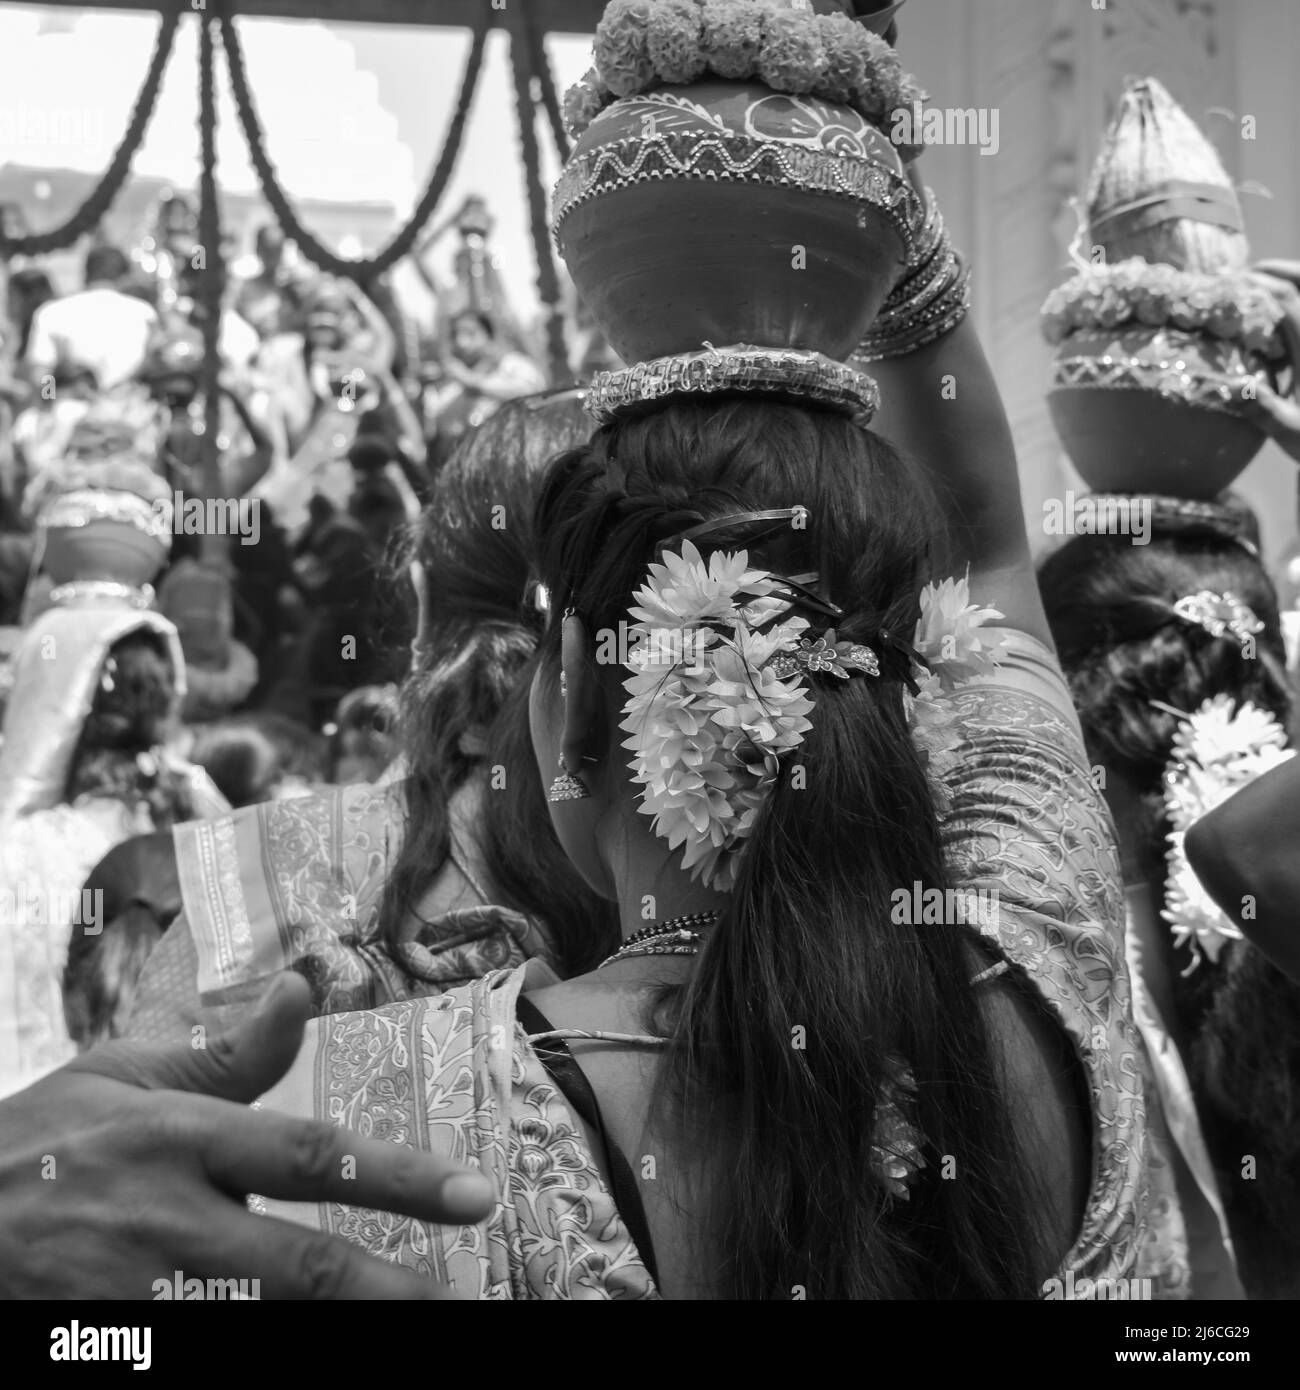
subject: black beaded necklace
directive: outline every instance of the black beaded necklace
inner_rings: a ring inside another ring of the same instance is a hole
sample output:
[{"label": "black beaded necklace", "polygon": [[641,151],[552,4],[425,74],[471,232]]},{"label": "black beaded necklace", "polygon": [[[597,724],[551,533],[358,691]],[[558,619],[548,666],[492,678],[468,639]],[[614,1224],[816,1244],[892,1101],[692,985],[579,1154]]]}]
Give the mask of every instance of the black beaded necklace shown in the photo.
[{"label": "black beaded necklace", "polygon": [[650,955],[692,955],[698,952],[702,938],[700,929],[713,925],[719,916],[718,910],[687,914],[653,923],[630,936],[621,947],[596,967],[602,968],[618,960]]}]

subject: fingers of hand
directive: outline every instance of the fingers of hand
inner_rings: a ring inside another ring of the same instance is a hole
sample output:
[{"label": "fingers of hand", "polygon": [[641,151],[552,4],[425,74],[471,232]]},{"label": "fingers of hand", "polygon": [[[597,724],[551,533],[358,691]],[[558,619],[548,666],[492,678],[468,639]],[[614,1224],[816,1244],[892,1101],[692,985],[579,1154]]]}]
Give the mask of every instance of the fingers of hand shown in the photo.
[{"label": "fingers of hand", "polygon": [[1277,258],[1270,258],[1256,263],[1253,267],[1253,271],[1290,283],[1293,287],[1300,286],[1300,261]]},{"label": "fingers of hand", "polygon": [[223,1209],[207,1224],[212,1234],[197,1274],[259,1281],[262,1299],[349,1300],[353,1299],[434,1300],[461,1300],[469,1297],[394,1263],[369,1256],[362,1249],[343,1239],[279,1220]]},{"label": "fingers of hand", "polygon": [[411,1216],[428,1221],[462,1224],[478,1221],[490,1211],[495,1197],[488,1179],[443,1157],[362,1137],[319,1121],[289,1118],[271,1111],[247,1112],[214,1102],[201,1157],[209,1176],[225,1190],[238,1194],[252,1192],[287,1201],[332,1201]]},{"label": "fingers of hand", "polygon": [[266,1092],[288,1070],[301,1044],[303,1029],[311,1010],[309,986],[298,976],[287,971],[274,979],[255,1012],[233,1029],[204,1035],[201,1045],[150,1048],[135,1043],[119,1041],[99,1046],[69,1062],[66,1070],[105,1077],[149,1090],[175,1090],[202,1094],[247,1104]]},{"label": "fingers of hand", "polygon": [[1277,440],[1291,453],[1300,448],[1300,404],[1282,398],[1263,383],[1258,383],[1256,397],[1243,402],[1247,416],[1260,428]]}]

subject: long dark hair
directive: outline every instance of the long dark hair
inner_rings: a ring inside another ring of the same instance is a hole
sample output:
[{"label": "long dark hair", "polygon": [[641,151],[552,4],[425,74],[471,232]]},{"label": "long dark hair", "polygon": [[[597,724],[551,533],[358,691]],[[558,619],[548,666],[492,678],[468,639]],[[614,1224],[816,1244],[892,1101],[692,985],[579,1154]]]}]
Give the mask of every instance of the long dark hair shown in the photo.
[{"label": "long dark hair", "polygon": [[[1017,1158],[961,932],[891,923],[891,895],[900,888],[945,886],[946,876],[935,803],[907,723],[901,678],[907,658],[893,654],[891,679],[818,683],[813,727],[799,751],[803,790],[785,766],[746,849],[736,886],[685,990],[664,995],[653,1013],[672,1038],[653,1109],[680,1135],[700,1171],[714,1174],[704,1208],[700,1258],[715,1297],[790,1298],[797,1286],[817,1298],[1037,1297],[1046,1272],[1023,1163]],[[617,630],[658,546],[701,521],[745,510],[806,507],[808,524],[752,545],[754,527],[711,533],[701,550],[744,549],[776,573],[819,573],[819,591],[845,610],[837,635],[877,646],[880,629],[910,639],[928,571],[933,510],[918,476],[885,443],[832,413],[751,400],[667,404],[606,430],[556,464],[536,520],[553,614],[572,604],[593,630]],[[900,1059],[916,1078],[914,1120],[926,1139],[929,1168],[907,1202],[892,1197],[872,1149],[877,1113],[897,1083]],[[551,623],[543,651],[548,679],[558,664],[560,623]],[[962,1181],[938,1180],[941,1155],[956,1156]]]},{"label": "long dark hair", "polygon": [[82,1050],[122,1034],[147,957],[180,911],[182,901],[173,840],[169,831],[133,837],[113,848],[90,872],[82,890],[98,905],[93,931],[83,921],[72,928],[62,986],[64,1013],[70,1036]]},{"label": "long dark hair", "polygon": [[[1189,712],[1219,694],[1256,704],[1286,726],[1293,711],[1276,592],[1258,557],[1253,517],[1228,498],[1214,504],[1154,498],[1150,543],[1138,546],[1122,535],[1080,536],[1069,541],[1040,564],[1039,583],[1051,629],[1077,707],[1091,760],[1126,778],[1136,796],[1136,816],[1129,830],[1133,860],[1147,879],[1163,883],[1168,829],[1162,779],[1181,720],[1160,705]],[[1243,1280],[1252,1296],[1288,1280],[1292,1297],[1300,1286],[1300,1185],[1293,1172],[1300,1135],[1300,1073],[1295,1039],[1300,1036],[1300,991],[1247,942],[1228,942],[1216,961],[1197,964],[1188,949],[1163,932],[1157,940],[1172,987],[1174,1018],[1165,1020],[1184,1048],[1202,1123],[1223,1189]],[[1253,655],[1235,636],[1217,637],[1173,614],[1174,602],[1202,590],[1235,593],[1263,623]],[[1259,1170],[1243,1180],[1242,1159],[1256,1154]]]},{"label": "long dark hair", "polygon": [[[1167,825],[1161,781],[1180,719],[1154,702],[1192,713],[1206,700],[1222,693],[1253,702],[1287,725],[1291,703],[1276,592],[1251,541],[1251,517],[1238,506],[1151,498],[1153,510],[1149,543],[1137,546],[1128,535],[1079,535],[1048,555],[1039,566],[1039,588],[1092,761],[1123,774],[1135,787],[1141,802],[1137,859],[1152,876],[1163,880]],[[1219,638],[1174,614],[1174,602],[1204,589],[1235,594],[1252,608],[1265,627],[1257,636],[1255,654],[1244,653],[1241,641]]]},{"label": "long dark hair", "polygon": [[440,474],[403,559],[421,564],[430,608],[415,666],[401,691],[400,742],[408,763],[406,830],[381,900],[381,929],[386,941],[396,942],[450,853],[448,807],[451,797],[477,773],[501,768],[505,786],[484,796],[484,848],[494,901],[550,923],[567,972],[592,964],[618,935],[613,909],[588,890],[561,850],[549,820],[528,735],[527,696],[542,620],[534,599],[535,555],[533,513],[544,466],[553,455],[587,437],[592,427],[575,392],[511,401],[465,439]]},{"label": "long dark hair", "polygon": [[84,795],[116,798],[128,806],[145,805],[155,830],[163,830],[193,817],[195,810],[186,776],[168,766],[161,755],[175,701],[176,677],[169,648],[157,633],[138,630],[121,637],[110,649],[71,762],[65,797],[69,803]]}]

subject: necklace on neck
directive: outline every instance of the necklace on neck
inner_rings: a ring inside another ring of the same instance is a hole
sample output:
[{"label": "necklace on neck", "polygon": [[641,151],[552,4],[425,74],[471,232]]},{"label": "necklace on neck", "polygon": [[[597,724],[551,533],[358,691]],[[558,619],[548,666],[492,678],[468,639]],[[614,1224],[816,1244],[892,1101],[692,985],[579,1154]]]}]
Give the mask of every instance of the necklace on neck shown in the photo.
[{"label": "necklace on neck", "polygon": [[622,946],[596,967],[602,968],[620,960],[653,955],[693,955],[698,953],[702,939],[701,929],[713,925],[720,914],[715,910],[684,915],[653,923],[630,936]]}]

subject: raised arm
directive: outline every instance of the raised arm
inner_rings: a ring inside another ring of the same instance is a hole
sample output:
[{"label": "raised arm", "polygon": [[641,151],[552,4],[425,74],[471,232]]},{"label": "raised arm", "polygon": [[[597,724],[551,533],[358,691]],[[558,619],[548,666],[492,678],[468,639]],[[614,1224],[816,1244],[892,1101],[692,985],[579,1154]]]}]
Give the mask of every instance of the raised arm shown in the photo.
[{"label": "raised arm", "polygon": [[[932,342],[872,361],[866,369],[879,382],[883,403],[873,426],[900,451],[923,466],[931,479],[946,521],[947,550],[936,557],[939,574],[970,572],[972,598],[1003,612],[1007,624],[1052,645],[1037,586],[1021,505],[1020,483],[1011,432],[999,391],[969,315]],[[895,340],[905,342],[914,331],[908,317],[929,307],[923,299],[907,300],[908,277],[885,308]],[[948,304],[961,302],[957,280],[945,293]],[[947,255],[946,235],[933,256]],[[912,284],[927,280],[923,273],[913,276]],[[946,306],[941,301],[932,307],[936,314]]]}]

